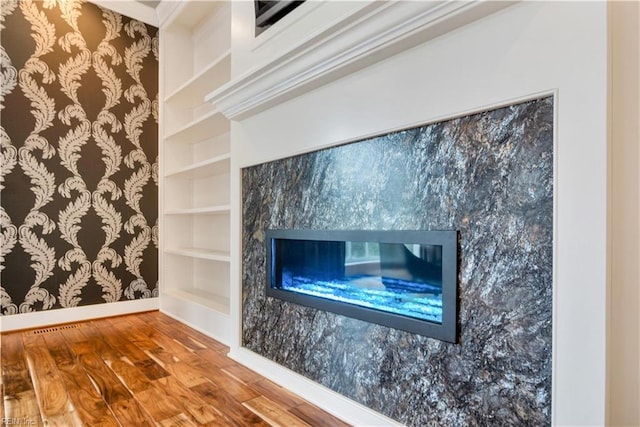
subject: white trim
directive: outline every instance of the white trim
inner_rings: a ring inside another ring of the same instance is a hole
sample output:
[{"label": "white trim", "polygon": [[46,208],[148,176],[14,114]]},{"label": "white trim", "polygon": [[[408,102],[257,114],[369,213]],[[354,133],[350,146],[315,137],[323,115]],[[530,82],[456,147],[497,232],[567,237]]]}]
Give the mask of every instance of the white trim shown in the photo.
[{"label": "white trim", "polygon": [[552,273],[552,280],[553,284],[552,293],[552,330],[551,369],[552,373],[551,384],[551,399],[552,405],[551,409],[553,425],[558,425],[557,421],[558,417],[558,406],[557,402],[560,397],[558,394],[558,366],[562,366],[558,356],[559,341],[561,334],[556,326],[561,317],[559,313],[559,294],[558,284],[560,283],[558,270],[560,257],[559,254],[559,193],[560,188],[559,175],[559,141],[558,136],[560,131],[559,126],[560,95],[557,89],[553,93],[554,98],[553,107],[553,218]]},{"label": "white trim", "polygon": [[106,303],[60,309],[0,316],[0,332],[5,332],[17,330],[35,328],[57,324],[79,322],[94,319],[155,310],[159,308],[159,298],[148,298],[135,300],[110,303]]},{"label": "white trim", "polygon": [[160,26],[164,26],[172,15],[174,11],[178,9],[178,8],[182,2],[181,1],[163,0],[158,5],[156,8],[156,12],[158,20]]},{"label": "white trim", "polygon": [[313,404],[322,408],[326,411],[351,425],[372,427],[379,426],[402,426],[398,422],[382,415],[317,383],[251,351],[244,348],[231,349],[228,356],[288,390],[294,393]]},{"label": "white trim", "polygon": [[159,23],[158,16],[153,8],[136,1],[126,0],[90,0],[90,2],[96,5],[113,11],[136,20],[141,21],[152,26],[159,27]]},{"label": "white trim", "polygon": [[322,1],[310,1],[303,5],[295,9],[282,18],[279,22],[277,26],[273,26],[255,37],[251,45],[250,51],[254,53],[270,47],[274,40],[283,37],[286,32],[285,30],[312,13],[317,13],[317,8],[324,7],[328,4]]},{"label": "white trim", "polygon": [[[369,139],[392,133],[423,126],[426,126],[477,114],[551,96],[555,97],[554,108],[558,108],[557,101],[558,93],[558,89],[547,89],[517,96],[512,98],[493,100],[489,103],[477,105],[462,110],[449,112],[422,120],[403,123],[399,125],[388,127],[361,135],[356,137],[347,138],[312,147],[299,148],[295,147],[284,153],[279,153],[269,157],[265,157],[261,159],[239,164],[239,170],[269,162],[323,150],[329,148],[335,147]],[[557,111],[554,110],[554,131],[558,132],[555,126],[557,123]],[[557,162],[557,153],[554,152],[555,158]]]},{"label": "white trim", "polygon": [[198,303],[197,300],[190,298],[186,299],[178,293],[173,293],[163,290],[160,304],[160,311],[167,315],[208,336],[226,345],[229,345],[230,325],[230,315],[208,306]]},{"label": "white trim", "polygon": [[160,309],[160,312],[185,325],[192,329],[197,331],[225,345],[229,345],[225,340],[225,338],[214,334],[208,329],[204,326],[185,320],[184,316],[173,313],[173,312],[162,309]]},{"label": "white trim", "polygon": [[338,78],[358,70],[484,17],[514,3],[513,2],[376,2],[351,15],[343,16],[339,23],[323,29],[309,39],[281,55],[271,58],[269,62],[256,67],[206,96],[206,101],[213,103],[228,118],[236,120],[244,119]]}]

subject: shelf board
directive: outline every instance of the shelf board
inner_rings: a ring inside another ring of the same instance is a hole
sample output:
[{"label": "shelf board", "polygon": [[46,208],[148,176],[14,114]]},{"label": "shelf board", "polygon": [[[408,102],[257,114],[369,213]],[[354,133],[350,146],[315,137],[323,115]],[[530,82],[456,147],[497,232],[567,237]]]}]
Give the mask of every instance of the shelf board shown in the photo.
[{"label": "shelf board", "polygon": [[209,292],[204,290],[192,288],[181,289],[177,288],[172,288],[164,291],[166,294],[192,302],[200,304],[227,315],[229,314],[230,303],[229,298]]},{"label": "shelf board", "polygon": [[213,261],[230,262],[230,254],[227,252],[217,251],[199,248],[166,248],[164,253],[183,256]]},{"label": "shelf board", "polygon": [[210,206],[197,208],[179,209],[173,209],[165,211],[165,215],[213,215],[226,214],[230,212],[230,205],[217,205],[215,206]]},{"label": "shelf board", "polygon": [[165,98],[165,102],[178,103],[188,107],[193,107],[205,103],[204,95],[215,89],[217,87],[225,83],[230,79],[231,59],[231,50],[229,49],[190,79],[184,83]]},{"label": "shelf board", "polygon": [[165,177],[181,177],[190,179],[194,179],[208,177],[225,173],[228,173],[230,169],[230,154],[226,153],[200,162],[195,163],[183,168],[165,174]]},{"label": "shelf board", "polygon": [[230,130],[229,120],[224,117],[219,111],[214,110],[196,119],[177,130],[167,135],[164,139],[172,142],[195,143],[224,134]]}]

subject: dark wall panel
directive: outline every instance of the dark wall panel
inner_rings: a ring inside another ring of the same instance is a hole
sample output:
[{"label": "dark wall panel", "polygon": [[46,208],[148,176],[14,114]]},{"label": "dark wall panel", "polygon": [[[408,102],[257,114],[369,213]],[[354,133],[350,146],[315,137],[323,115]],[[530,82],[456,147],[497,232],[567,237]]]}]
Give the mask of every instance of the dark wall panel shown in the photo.
[{"label": "dark wall panel", "polygon": [[2,54],[3,94],[1,115],[2,149],[1,164],[3,184],[1,197],[2,251],[2,284],[0,295],[4,315],[157,296],[158,265],[157,238],[158,29],[86,2],[76,0],[57,2],[2,0]]}]

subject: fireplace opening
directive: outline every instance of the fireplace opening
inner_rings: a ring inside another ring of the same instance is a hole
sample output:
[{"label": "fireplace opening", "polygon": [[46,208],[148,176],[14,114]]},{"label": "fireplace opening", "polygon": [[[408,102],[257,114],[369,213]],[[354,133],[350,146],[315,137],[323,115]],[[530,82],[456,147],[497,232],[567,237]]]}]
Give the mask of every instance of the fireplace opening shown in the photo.
[{"label": "fireplace opening", "polygon": [[457,231],[384,231],[362,230],[358,231],[324,230],[266,230],[267,271],[266,295],[311,307],[451,342],[457,342]]}]

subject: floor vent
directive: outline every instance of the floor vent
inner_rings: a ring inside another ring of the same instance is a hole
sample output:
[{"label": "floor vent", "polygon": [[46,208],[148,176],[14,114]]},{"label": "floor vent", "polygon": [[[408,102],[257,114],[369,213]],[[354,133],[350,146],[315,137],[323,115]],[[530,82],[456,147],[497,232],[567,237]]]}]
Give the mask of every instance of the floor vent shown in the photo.
[{"label": "floor vent", "polygon": [[46,328],[35,330],[33,332],[34,335],[38,335],[43,334],[54,332],[71,329],[76,329],[80,327],[80,325],[76,324],[70,324],[68,325],[63,325],[54,327]]}]

